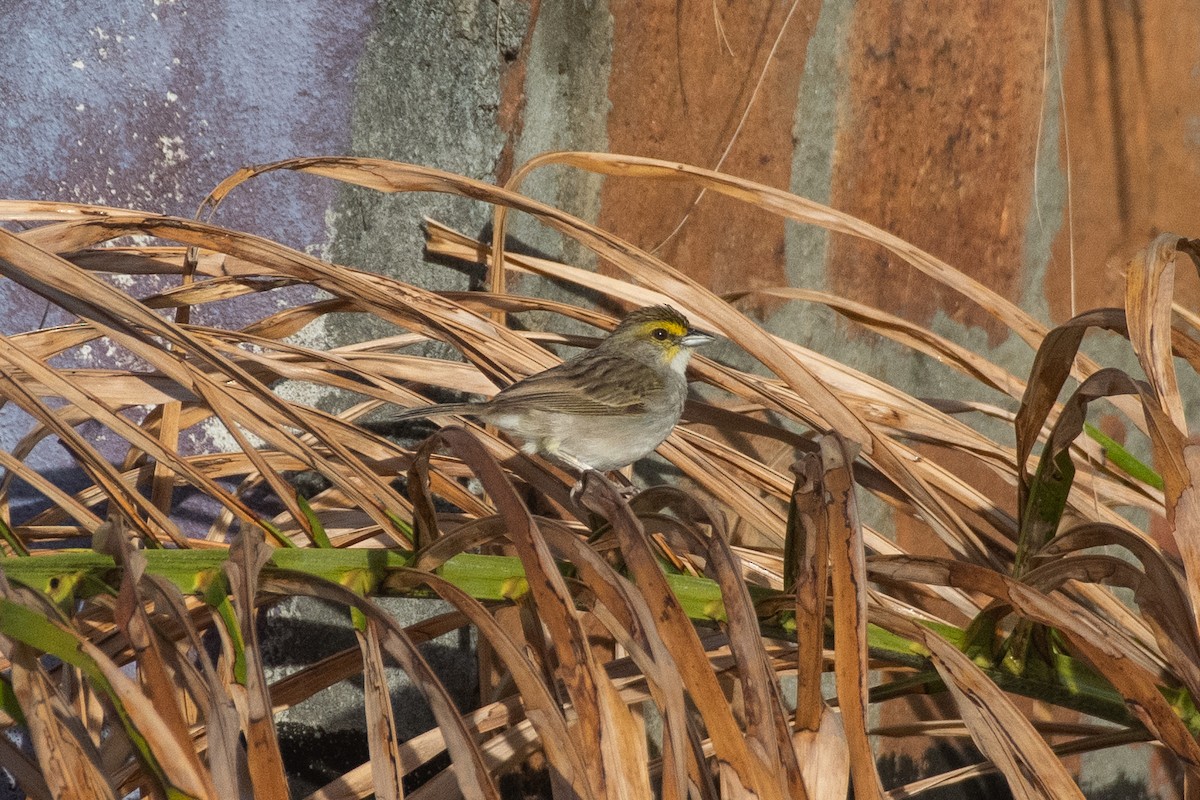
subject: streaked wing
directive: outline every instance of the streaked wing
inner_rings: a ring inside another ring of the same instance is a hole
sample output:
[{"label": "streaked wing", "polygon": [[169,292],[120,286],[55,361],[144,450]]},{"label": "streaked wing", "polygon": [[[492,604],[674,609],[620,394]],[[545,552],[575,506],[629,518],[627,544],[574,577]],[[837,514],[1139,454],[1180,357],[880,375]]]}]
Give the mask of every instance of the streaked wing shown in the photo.
[{"label": "streaked wing", "polygon": [[610,415],[622,413],[635,413],[643,410],[645,396],[662,389],[662,379],[650,368],[635,361],[616,362],[611,359],[588,360],[566,363],[513,385],[498,394],[491,402],[492,408],[499,411],[510,402],[519,401],[523,407],[585,415]]}]

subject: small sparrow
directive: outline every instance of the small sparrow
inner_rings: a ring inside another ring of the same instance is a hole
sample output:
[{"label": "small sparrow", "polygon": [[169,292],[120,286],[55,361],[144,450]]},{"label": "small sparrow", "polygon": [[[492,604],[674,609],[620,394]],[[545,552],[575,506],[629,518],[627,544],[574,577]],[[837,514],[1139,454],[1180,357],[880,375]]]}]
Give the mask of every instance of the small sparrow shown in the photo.
[{"label": "small sparrow", "polygon": [[647,455],[666,439],[680,418],[687,393],[686,367],[695,348],[713,341],[714,335],[691,327],[687,319],[671,306],[663,305],[634,310],[593,349],[509,386],[487,401],[450,403],[410,409],[389,418],[393,421],[448,415],[470,416],[494,426],[523,442],[523,452],[540,454],[577,469],[605,471],[621,468]]}]

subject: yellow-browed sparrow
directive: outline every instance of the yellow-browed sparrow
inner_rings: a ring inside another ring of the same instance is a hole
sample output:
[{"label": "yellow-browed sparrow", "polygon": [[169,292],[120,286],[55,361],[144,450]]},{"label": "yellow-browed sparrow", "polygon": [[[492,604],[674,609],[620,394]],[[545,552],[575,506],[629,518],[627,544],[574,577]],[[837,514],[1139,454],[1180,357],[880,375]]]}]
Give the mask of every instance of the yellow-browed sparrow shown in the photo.
[{"label": "yellow-browed sparrow", "polygon": [[411,409],[389,418],[393,421],[441,415],[465,415],[493,425],[520,440],[526,453],[539,453],[581,470],[606,471],[623,467],[650,453],[667,438],[681,416],[688,389],[684,371],[694,349],[713,340],[712,334],[692,328],[685,317],[672,307],[664,305],[634,310],[595,348],[509,386],[487,401],[442,404]]}]

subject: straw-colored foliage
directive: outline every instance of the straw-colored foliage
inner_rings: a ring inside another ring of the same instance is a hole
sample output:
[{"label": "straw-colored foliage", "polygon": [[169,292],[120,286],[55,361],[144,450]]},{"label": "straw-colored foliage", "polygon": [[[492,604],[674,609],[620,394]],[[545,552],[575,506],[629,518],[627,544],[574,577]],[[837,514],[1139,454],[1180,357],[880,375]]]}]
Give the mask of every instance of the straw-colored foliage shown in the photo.
[{"label": "straw-colored foliage", "polygon": [[[274,713],[351,674],[362,676],[370,759],[312,797],[402,797],[402,777],[423,766],[434,775],[411,796],[499,798],[498,779],[538,756],[556,798],[782,798],[909,797],[923,788],[998,771],[1019,798],[1082,797],[1065,757],[1135,742],[1155,742],[1194,788],[1198,768],[1200,548],[1200,446],[1189,439],[1175,368],[1198,366],[1192,316],[1172,313],[1173,270],[1197,259],[1197,243],[1164,234],[1129,265],[1126,307],[1086,313],[1053,331],[948,265],[873,226],[782,191],[686,165],[602,154],[555,153],[529,163],[506,189],[418,166],[356,158],[301,159],[238,172],[212,193],[201,221],[239,184],[267,171],[296,170],[385,192],[451,192],[495,206],[497,243],[514,209],[590,248],[608,268],[602,274],[495,249],[429,222],[430,252],[490,264],[491,291],[443,294],[317,258],[214,223],[97,206],[0,201],[0,272],[74,321],[0,336],[0,395],[28,432],[1,458],[0,727],[23,730],[31,751],[0,735],[0,760],[31,798],[153,796],[218,798],[287,796]],[[986,387],[977,397],[919,398],[775,335],[678,270],[606,232],[518,193],[526,174],[550,164],[728,194],[771,214],[873,242],[976,303],[1038,353],[1026,377],[890,313],[803,288],[759,293],[820,305]],[[470,423],[447,426],[412,449],[387,436],[386,407],[425,403],[450,391],[482,395],[557,361],[544,344],[587,345],[584,339],[509,328],[506,315],[536,309],[608,330],[621,310],[667,300],[762,365],[749,373],[698,355],[690,378],[710,386],[660,452],[682,475],[678,484],[629,495],[594,473],[572,494],[576,478]],[[269,686],[257,639],[255,610],[283,595],[310,595],[349,607],[360,646]],[[416,645],[433,633],[468,626],[506,675],[479,711],[462,714]],[[986,761],[885,792],[875,765],[881,737],[970,737]],[[367,314],[395,327],[395,336],[321,351],[292,335],[333,313]],[[383,665],[399,665],[425,694],[438,726],[400,743]],[[1108,439],[1084,437],[1088,402],[1103,397],[1149,439],[1150,470]],[[610,313],[509,293],[504,277],[515,270],[590,289]],[[872,730],[872,707],[915,693],[946,693],[950,716]],[[1091,327],[1125,335],[1145,374],[1132,376],[1096,365],[1077,351]],[[372,601],[381,594],[442,598],[455,610],[407,630]],[[68,454],[89,485],[70,493],[30,466],[34,447],[50,440]],[[275,390],[284,381],[340,391],[346,408],[336,413],[289,400]],[[926,547],[908,552],[859,517],[869,495],[873,522],[925,531]],[[286,308],[236,328],[213,325],[266,306],[245,301],[285,289]],[[17,480],[45,496],[42,512],[15,520],[9,497]],[[233,452],[196,451],[201,432],[223,427],[238,446]],[[463,361],[424,358],[404,349],[432,339],[451,344]],[[105,350],[127,368],[78,368],[83,349]],[[316,472],[321,490],[304,498],[292,478]],[[1055,708],[1096,717],[1089,725],[1047,713]],[[215,658],[200,638],[211,627],[221,645]],[[1157,538],[1128,519],[1157,519]]]}]

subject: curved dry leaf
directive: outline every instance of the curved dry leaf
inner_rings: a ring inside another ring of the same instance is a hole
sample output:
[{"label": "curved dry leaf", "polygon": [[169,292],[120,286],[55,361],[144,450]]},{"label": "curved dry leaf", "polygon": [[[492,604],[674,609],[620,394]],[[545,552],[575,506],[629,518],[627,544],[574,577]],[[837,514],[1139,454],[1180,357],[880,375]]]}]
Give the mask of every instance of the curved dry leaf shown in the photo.
[{"label": "curved dry leaf", "polygon": [[[628,580],[621,578],[599,554],[571,532],[560,526],[547,523],[543,531],[551,548],[574,565],[579,572],[579,578],[596,597],[600,605],[592,611],[631,655],[662,717],[663,730],[662,745],[662,776],[664,797],[687,797],[687,773],[698,774],[707,768],[697,761],[698,752],[688,746],[689,732],[694,734],[684,694],[689,683],[663,640],[657,635],[654,617],[645,599]],[[639,763],[633,762],[628,768],[636,768]]]},{"label": "curved dry leaf", "polygon": [[872,615],[878,625],[920,642],[929,650],[931,661],[953,697],[968,731],[980,750],[1006,777],[1015,797],[1025,800],[1059,800],[1063,798],[1084,798],[1083,794],[1061,761],[1034,727],[1002,690],[997,687],[969,657],[931,630],[882,608]]},{"label": "curved dry leaf", "polygon": [[656,623],[656,635],[662,639],[681,669],[681,674],[688,675],[691,698],[701,715],[719,761],[729,772],[728,778],[762,797],[785,797],[785,777],[772,774],[770,769],[750,747],[735,720],[693,625],[682,612],[658,565],[656,554],[638,520],[607,483],[592,479],[585,482],[582,498],[583,504],[594,508],[612,524],[628,568],[653,612]]},{"label": "curved dry leaf", "polygon": [[1017,399],[1021,398],[1026,384],[1006,370],[977,354],[927,329],[884,311],[826,292],[787,287],[770,287],[739,292],[729,296],[730,301],[752,297],[776,297],[825,305],[839,314],[874,332],[950,366],[984,385]]},{"label": "curved dry leaf", "polygon": [[756,612],[738,561],[725,537],[715,534],[709,538],[706,555],[707,569],[719,586],[727,620],[728,645],[736,667],[746,728],[745,734],[752,744],[756,753],[780,773],[790,797],[800,799],[807,797],[796,752],[792,744],[791,730],[777,680],[767,661],[762,645]]},{"label": "curved dry leaf", "polygon": [[[1190,439],[1171,452],[1178,452],[1182,461],[1182,477],[1186,482],[1177,492],[1167,482],[1168,518],[1173,527],[1173,534],[1183,562],[1184,582],[1190,601],[1193,632],[1200,627],[1200,559],[1200,487],[1197,483],[1200,478],[1200,445]],[[1167,437],[1177,435],[1177,430],[1164,421],[1162,429]],[[1193,641],[1200,641],[1200,633],[1193,633]]]},{"label": "curved dry leaf", "polygon": [[12,692],[26,717],[28,735],[37,755],[42,770],[39,777],[45,782],[47,796],[62,797],[117,798],[105,775],[105,771],[93,744],[56,691],[52,681],[38,662],[38,655],[31,647],[15,641],[8,649]]},{"label": "curved dry leaf", "polygon": [[[221,566],[226,575],[240,637],[245,642],[240,651],[244,675],[243,682],[233,681],[229,687],[242,719],[242,732],[246,741],[246,755],[248,771],[254,793],[259,796],[286,797],[289,792],[274,721],[261,650],[258,645],[258,627],[256,615],[262,568],[270,558],[271,551],[256,528],[250,528],[231,546],[229,557]],[[225,653],[232,661],[233,653]]]},{"label": "curved dry leaf", "polygon": [[403,762],[399,752],[399,741],[389,683],[384,665],[382,649],[379,640],[378,623],[367,618],[364,631],[355,629],[362,656],[363,669],[362,673],[369,761],[372,771],[374,795],[381,800],[398,800],[405,795],[401,781],[403,774]]},{"label": "curved dry leaf", "polygon": [[824,530],[817,533],[827,538],[831,574],[837,697],[844,724],[855,796],[861,798],[882,798],[883,792],[867,735],[868,679],[866,567],[864,546],[853,487],[851,471],[856,454],[850,445],[836,434],[821,438],[822,484],[829,499],[827,510],[818,520],[824,524]]},{"label": "curved dry leaf", "polygon": [[902,559],[882,558],[872,559],[869,571],[882,577],[938,584],[944,583],[980,592],[1005,603],[1024,618],[1054,628],[1067,640],[1068,644],[1120,693],[1132,713],[1174,754],[1190,768],[1200,764],[1200,747],[1160,691],[1154,676],[1141,667],[1134,653],[1127,651],[1120,642],[1106,639],[1103,627],[1096,624],[1085,608],[1061,595],[1046,595],[1012,578],[974,565],[942,559],[906,557]]},{"label": "curved dry leaf", "polygon": [[[933,279],[971,300],[1034,348],[1038,347],[1047,329],[1032,316],[995,292],[922,250],[877,227],[844,213],[807,199],[752,181],[686,164],[642,157],[593,152],[552,152],[542,154],[523,164],[506,184],[507,188],[515,188],[534,170],[550,164],[563,164],[600,174],[689,183],[749,203],[774,214],[874,242],[890,251]],[[503,204],[497,204],[493,229],[493,264],[506,261],[501,238],[509,209]],[[1092,360],[1082,355],[1075,360],[1076,377],[1083,379],[1099,368]],[[1118,399],[1113,403],[1125,412],[1135,426],[1141,425],[1133,406]],[[834,424],[834,428],[844,433],[848,430]]]},{"label": "curved dry leaf", "polygon": [[1125,303],[1128,317],[1130,341],[1153,389],[1159,405],[1164,409],[1171,422],[1181,431],[1187,433],[1187,423],[1172,357],[1172,304],[1177,246],[1184,241],[1177,235],[1163,232],[1147,247],[1134,256],[1127,265],[1127,282]]},{"label": "curved dry leaf", "polygon": [[1096,547],[1120,546],[1130,552],[1142,565],[1145,578],[1134,585],[1136,603],[1140,614],[1136,621],[1150,626],[1161,651],[1158,655],[1172,669],[1176,670],[1194,696],[1200,696],[1200,642],[1191,617],[1182,573],[1153,542],[1138,533],[1104,524],[1088,524],[1078,526],[1060,534],[1044,549],[1042,555],[1047,558],[1060,558],[1064,555]]}]

